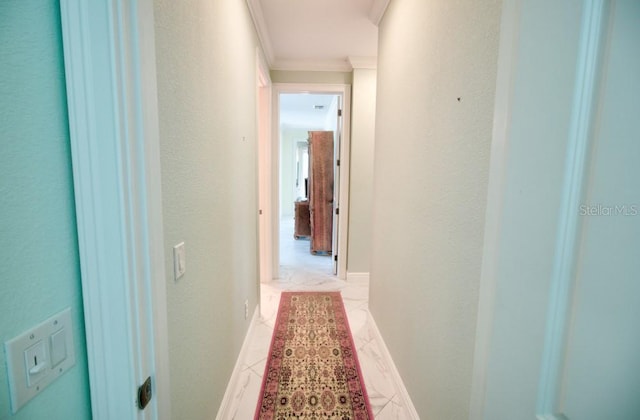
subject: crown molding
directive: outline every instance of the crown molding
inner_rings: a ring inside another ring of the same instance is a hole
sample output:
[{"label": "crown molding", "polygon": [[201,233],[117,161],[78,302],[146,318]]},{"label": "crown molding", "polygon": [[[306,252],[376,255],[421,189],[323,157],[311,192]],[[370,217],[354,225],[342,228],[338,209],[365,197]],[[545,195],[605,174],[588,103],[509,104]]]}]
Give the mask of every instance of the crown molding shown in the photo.
[{"label": "crown molding", "polygon": [[374,0],[371,7],[369,14],[369,19],[377,26],[378,26],[383,17],[388,6],[391,0]]},{"label": "crown molding", "polygon": [[275,59],[272,45],[263,11],[259,0],[246,0],[247,5],[253,21],[265,58],[270,68]]},{"label": "crown molding", "polygon": [[377,57],[355,57],[349,56],[348,60],[353,70],[354,69],[377,69]]},{"label": "crown molding", "polygon": [[271,70],[296,71],[324,71],[347,72],[353,71],[350,62],[346,59],[280,59],[278,58],[273,61],[271,65]]}]

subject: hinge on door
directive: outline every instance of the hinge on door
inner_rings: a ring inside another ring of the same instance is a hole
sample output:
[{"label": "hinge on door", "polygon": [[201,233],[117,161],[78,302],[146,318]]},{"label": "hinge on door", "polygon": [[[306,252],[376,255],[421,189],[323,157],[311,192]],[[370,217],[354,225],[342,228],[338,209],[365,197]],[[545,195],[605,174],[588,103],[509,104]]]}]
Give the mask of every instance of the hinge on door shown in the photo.
[{"label": "hinge on door", "polygon": [[338,261],[338,256],[336,253],[334,256],[334,261],[338,262],[336,261]]},{"label": "hinge on door", "polygon": [[340,159],[337,159],[336,164],[338,166],[340,166]]},{"label": "hinge on door", "polygon": [[338,117],[341,117],[342,115],[342,110],[340,109],[338,109]]},{"label": "hinge on door", "polygon": [[262,215],[263,213],[262,209],[259,209],[259,215]]},{"label": "hinge on door", "polygon": [[339,208],[336,208],[335,210],[335,214],[338,215],[339,215]]}]

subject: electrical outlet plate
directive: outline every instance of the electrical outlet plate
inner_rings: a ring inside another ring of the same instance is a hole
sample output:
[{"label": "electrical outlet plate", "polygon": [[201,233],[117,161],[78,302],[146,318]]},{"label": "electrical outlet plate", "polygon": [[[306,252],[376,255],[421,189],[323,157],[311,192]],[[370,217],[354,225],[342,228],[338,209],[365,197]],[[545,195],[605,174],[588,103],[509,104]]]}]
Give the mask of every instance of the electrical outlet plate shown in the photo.
[{"label": "electrical outlet plate", "polygon": [[75,358],[72,333],[71,310],[67,308],[33,328],[10,340],[5,343],[5,350],[10,389],[12,413],[16,413],[24,405],[75,364]]}]

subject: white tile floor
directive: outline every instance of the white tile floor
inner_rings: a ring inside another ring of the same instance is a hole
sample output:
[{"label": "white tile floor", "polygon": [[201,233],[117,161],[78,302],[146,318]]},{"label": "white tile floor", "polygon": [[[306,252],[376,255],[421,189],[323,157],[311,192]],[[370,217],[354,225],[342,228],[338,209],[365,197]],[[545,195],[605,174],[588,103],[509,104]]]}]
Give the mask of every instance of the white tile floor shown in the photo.
[{"label": "white tile floor", "polygon": [[293,221],[287,220],[281,222],[281,267],[280,278],[261,286],[261,316],[256,319],[247,342],[248,346],[228,411],[230,419],[245,420],[253,419],[257,403],[280,298],[282,290],[309,291],[339,290],[342,294],[370,402],[376,419],[380,420],[395,419],[405,420],[411,418],[401,401],[393,376],[382,355],[382,345],[375,337],[368,308],[368,283],[363,281],[342,281],[333,276],[330,257],[312,256],[309,252],[309,242],[304,240],[293,241]]}]

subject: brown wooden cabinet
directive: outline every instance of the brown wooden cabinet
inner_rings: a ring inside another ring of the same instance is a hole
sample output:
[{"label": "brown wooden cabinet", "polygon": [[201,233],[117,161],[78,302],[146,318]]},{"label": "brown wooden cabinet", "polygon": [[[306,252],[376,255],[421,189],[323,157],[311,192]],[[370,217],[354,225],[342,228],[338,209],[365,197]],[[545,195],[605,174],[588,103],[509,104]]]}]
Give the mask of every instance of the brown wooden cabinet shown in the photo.
[{"label": "brown wooden cabinet", "polygon": [[309,205],[309,201],[305,200],[300,200],[295,202],[295,219],[294,238],[296,239],[309,238],[311,235],[310,214]]},{"label": "brown wooden cabinet", "polygon": [[332,249],[334,171],[334,137],[332,131],[309,131],[309,201],[311,236],[310,251],[314,254],[331,254]]}]

